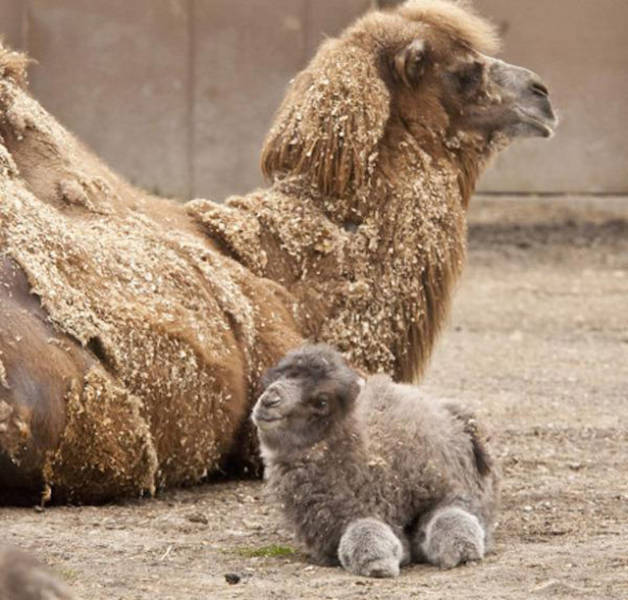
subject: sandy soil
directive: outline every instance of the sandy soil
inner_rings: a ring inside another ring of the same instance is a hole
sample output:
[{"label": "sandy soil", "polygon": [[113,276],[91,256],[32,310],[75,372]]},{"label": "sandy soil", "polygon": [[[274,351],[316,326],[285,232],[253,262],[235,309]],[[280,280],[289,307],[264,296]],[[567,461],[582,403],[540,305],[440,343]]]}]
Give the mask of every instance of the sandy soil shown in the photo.
[{"label": "sandy soil", "polygon": [[446,571],[423,565],[406,568],[397,580],[366,580],[335,569],[310,566],[282,525],[275,508],[265,501],[261,481],[224,482],[164,493],[159,498],[98,507],[53,507],[40,514],[32,509],[0,508],[2,539],[34,552],[70,583],[79,597],[94,600],[237,598],[272,599],[416,598],[513,599],[557,598],[628,599],[628,199],[546,198],[476,198],[471,211],[469,263],[455,299],[453,313],[423,385],[428,392],[465,402],[492,424],[496,449],[504,472],[503,508],[494,552],[481,563]]}]

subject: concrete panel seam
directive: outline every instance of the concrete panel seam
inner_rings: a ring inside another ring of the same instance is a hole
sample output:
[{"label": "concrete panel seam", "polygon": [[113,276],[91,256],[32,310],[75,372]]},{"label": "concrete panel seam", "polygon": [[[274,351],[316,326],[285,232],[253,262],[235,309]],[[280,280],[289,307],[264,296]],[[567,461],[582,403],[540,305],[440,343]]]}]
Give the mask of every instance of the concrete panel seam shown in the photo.
[{"label": "concrete panel seam", "polygon": [[196,126],[196,59],[197,49],[195,28],[196,0],[188,0],[187,5],[187,45],[188,43],[186,62],[187,60],[186,111],[186,149],[187,153],[186,157],[187,169],[187,195],[188,199],[195,197],[196,193],[195,169],[196,147],[195,124]]}]

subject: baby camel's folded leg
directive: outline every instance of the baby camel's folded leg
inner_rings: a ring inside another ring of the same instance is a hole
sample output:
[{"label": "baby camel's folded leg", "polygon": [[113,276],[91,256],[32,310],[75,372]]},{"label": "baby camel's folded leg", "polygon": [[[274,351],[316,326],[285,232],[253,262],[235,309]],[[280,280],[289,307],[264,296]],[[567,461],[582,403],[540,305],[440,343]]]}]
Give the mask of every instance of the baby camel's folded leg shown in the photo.
[{"label": "baby camel's folded leg", "polygon": [[454,506],[449,506],[441,509],[437,509],[418,533],[415,542],[419,547],[420,552],[429,562],[442,568],[452,568],[464,562],[482,559],[485,551],[485,532],[477,517],[461,508]]},{"label": "baby camel's folded leg", "polygon": [[399,567],[404,557],[404,549],[402,543],[388,525],[374,518],[356,519],[349,524],[341,538],[338,550],[338,556],[343,567],[354,574],[372,577],[395,577],[399,575]]}]

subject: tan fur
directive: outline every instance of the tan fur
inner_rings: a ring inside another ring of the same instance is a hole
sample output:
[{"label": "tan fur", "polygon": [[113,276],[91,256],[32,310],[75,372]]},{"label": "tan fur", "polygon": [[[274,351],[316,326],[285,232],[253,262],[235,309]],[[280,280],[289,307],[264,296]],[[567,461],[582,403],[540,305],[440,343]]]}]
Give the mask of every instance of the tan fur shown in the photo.
[{"label": "tan fur", "polygon": [[492,54],[498,51],[500,47],[500,41],[496,29],[489,21],[477,15],[470,1],[464,0],[453,2],[446,0],[411,0],[400,7],[398,13],[405,18],[434,25],[441,31],[446,31],[454,40],[461,41],[483,53]]},{"label": "tan fur", "polygon": [[[254,197],[227,200],[227,205],[240,208],[241,230],[250,231],[247,222],[254,215],[266,233],[254,252],[247,242],[247,255],[235,251],[235,256],[260,274],[283,282],[302,302],[308,336],[339,346],[355,363],[369,371],[386,370],[407,381],[420,378],[448,307],[451,288],[464,262],[465,211],[478,174],[492,150],[471,135],[463,148],[448,149],[448,117],[434,99],[438,82],[427,82],[418,103],[415,92],[382,80],[382,47],[401,48],[421,32],[433,46],[448,44],[453,36],[465,47],[474,43],[486,50],[494,46],[495,34],[491,26],[456,3],[415,1],[405,4],[398,13],[368,13],[338,39],[327,41],[307,69],[295,77],[266,140],[262,156],[262,170],[276,185]],[[201,202],[189,206],[210,230],[233,249],[242,235],[220,230],[223,218],[212,219]],[[248,257],[270,249],[292,250],[262,268]],[[420,122],[420,130],[399,119],[401,114]],[[349,222],[360,226],[354,236],[341,227]],[[439,30],[425,30],[423,23],[434,24]]]},{"label": "tan fur", "polygon": [[[274,125],[267,137],[262,155],[262,170],[268,178],[278,171],[303,175],[314,186],[326,195],[343,195],[350,185],[352,190],[365,183],[376,158],[375,149],[383,134],[388,115],[389,96],[383,81],[378,76],[374,54],[355,47],[345,47],[340,40],[328,40],[322,46],[308,69],[297,76],[280,108]],[[364,102],[364,96],[367,89],[373,102]]]},{"label": "tan fur", "polygon": [[[53,498],[96,501],[122,494],[143,494],[165,486],[198,481],[219,467],[229,455],[249,448],[245,423],[262,370],[305,338],[330,343],[344,352],[364,372],[386,371],[405,381],[421,375],[446,314],[453,285],[461,269],[465,252],[465,210],[479,171],[504,141],[466,130],[461,104],[447,105],[439,70],[476,49],[490,49],[494,42],[493,29],[458,2],[414,0],[395,12],[368,13],[338,38],[325,42],[308,68],[293,81],[264,146],[261,164],[272,186],[219,205],[203,199],[182,205],[143,193],[116,176],[55,121],[22,87],[24,58],[5,50],[0,55],[0,254],[3,261],[0,303],[8,308],[0,324],[0,485],[23,491],[53,490]],[[420,83],[398,73],[410,58],[398,54],[419,37],[430,50]]]},{"label": "tan fur", "polygon": [[54,500],[102,501],[115,496],[149,493],[160,487],[198,481],[220,465],[241,431],[260,372],[283,351],[302,339],[291,315],[293,300],[285,290],[252,274],[219,251],[177,203],[153,197],[131,187],[104,167],[10,78],[0,79],[0,134],[0,308],[0,358],[4,367],[0,394],[0,490],[23,496],[52,488]]},{"label": "tan fur", "polygon": [[25,86],[27,82],[27,67],[31,60],[25,55],[19,52],[13,51],[7,48],[0,46],[0,77],[11,79],[20,86]]}]

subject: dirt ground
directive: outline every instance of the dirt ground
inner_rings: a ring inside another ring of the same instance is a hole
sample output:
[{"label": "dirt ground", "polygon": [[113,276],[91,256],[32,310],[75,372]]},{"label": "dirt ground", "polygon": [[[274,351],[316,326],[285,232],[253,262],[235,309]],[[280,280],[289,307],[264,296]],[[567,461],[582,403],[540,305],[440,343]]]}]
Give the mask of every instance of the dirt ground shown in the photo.
[{"label": "dirt ground", "polygon": [[334,599],[357,598],[538,599],[551,598],[626,599],[628,590],[628,198],[530,198],[476,197],[470,212],[470,250],[467,268],[454,300],[454,309],[423,385],[427,392],[460,401],[475,409],[493,428],[495,450],[504,471],[503,508],[497,531],[495,551],[482,562],[447,571],[424,565],[405,568],[397,580],[367,580],[336,569],[310,566],[281,523],[276,508],[265,500],[261,481],[223,482],[161,494],[158,498],[97,507],[52,507],[40,513],[32,509],[0,508],[2,539],[35,552],[71,585],[79,598],[97,600],[242,598],[247,599]]}]

